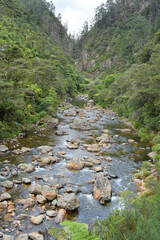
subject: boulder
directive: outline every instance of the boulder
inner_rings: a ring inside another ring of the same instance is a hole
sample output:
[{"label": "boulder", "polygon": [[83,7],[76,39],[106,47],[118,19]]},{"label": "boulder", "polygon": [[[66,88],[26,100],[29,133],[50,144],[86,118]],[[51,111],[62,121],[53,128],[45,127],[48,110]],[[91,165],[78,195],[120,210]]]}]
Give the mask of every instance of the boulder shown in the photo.
[{"label": "boulder", "polygon": [[26,198],[28,199],[23,199],[18,201],[19,204],[24,206],[24,208],[31,208],[35,205],[35,201],[31,198]]},{"label": "boulder", "polygon": [[86,122],[83,120],[77,117],[75,119],[74,117],[73,123],[69,126],[73,129],[84,130],[88,130],[92,129],[91,123],[90,125],[88,122]]},{"label": "boulder", "polygon": [[95,172],[99,172],[103,171],[103,168],[100,166],[96,167],[94,169]]},{"label": "boulder", "polygon": [[11,199],[11,197],[9,193],[6,192],[0,195],[0,202],[2,202],[2,201]]},{"label": "boulder", "polygon": [[9,150],[8,147],[7,147],[4,145],[0,145],[0,152],[5,152]]},{"label": "boulder", "polygon": [[157,153],[154,151],[155,152],[151,152],[146,155],[155,162]]},{"label": "boulder", "polygon": [[80,205],[80,202],[78,198],[73,194],[71,194],[65,193],[63,196],[59,195],[57,201],[57,206],[59,207],[70,211],[78,209]]},{"label": "boulder", "polygon": [[44,185],[43,190],[42,191],[43,195],[47,200],[52,201],[57,197],[58,192],[56,188],[48,186],[49,185]]},{"label": "boulder", "polygon": [[36,217],[32,216],[31,216],[30,220],[33,224],[38,225],[42,223],[45,217],[45,215],[40,215]]},{"label": "boulder", "polygon": [[43,193],[42,192],[42,186],[40,184],[34,183],[30,186],[29,191],[30,193],[36,195]]},{"label": "boulder", "polygon": [[47,157],[43,157],[37,160],[39,161],[43,164],[51,164],[52,162],[52,164],[58,161],[57,160],[55,157],[49,156],[45,156]]},{"label": "boulder", "polygon": [[66,163],[66,168],[75,170],[79,170],[83,169],[84,165],[84,163],[77,161],[70,161]]},{"label": "boulder", "polygon": [[87,150],[87,151],[92,152],[98,152],[99,150],[99,145],[97,144],[90,144],[92,145],[88,145]]},{"label": "boulder", "polygon": [[14,236],[6,235],[4,233],[3,238],[3,240],[14,240]]},{"label": "boulder", "polygon": [[28,234],[21,234],[15,239],[18,240],[28,240]]},{"label": "boulder", "polygon": [[7,201],[2,201],[4,202],[0,202],[0,211],[6,209],[7,209],[8,205]]},{"label": "boulder", "polygon": [[102,134],[101,136],[96,138],[96,141],[101,142],[101,144],[104,143],[109,143],[110,142],[110,138],[108,134]]},{"label": "boulder", "polygon": [[41,146],[37,148],[42,154],[46,154],[51,151],[52,151],[53,148],[49,146]]},{"label": "boulder", "polygon": [[35,169],[35,167],[31,164],[27,164],[23,163],[25,164],[19,164],[18,167],[19,170],[26,173],[32,173]]},{"label": "boulder", "polygon": [[13,188],[13,184],[14,186],[13,182],[12,182],[8,180],[6,181],[1,183],[1,186],[9,189]]},{"label": "boulder", "polygon": [[45,197],[42,195],[37,195],[37,197],[36,198],[38,203],[43,204],[47,201]]},{"label": "boulder", "polygon": [[41,234],[34,232],[30,233],[28,235],[31,240],[44,240],[43,234],[42,236]]},{"label": "boulder", "polygon": [[99,200],[101,204],[105,204],[105,203],[110,201],[111,200],[112,190],[111,185],[109,181],[104,175],[100,173],[100,175],[99,173],[94,184],[93,191],[93,197],[98,200]]},{"label": "boulder", "polygon": [[46,215],[50,217],[56,217],[57,215],[57,211],[51,210],[50,210],[46,212]]},{"label": "boulder", "polygon": [[69,109],[64,112],[64,116],[76,116],[76,111],[72,108],[70,109]]},{"label": "boulder", "polygon": [[26,184],[30,184],[31,182],[31,180],[27,178],[22,178],[22,182]]},{"label": "boulder", "polygon": [[64,209],[59,209],[57,215],[56,219],[55,220],[56,223],[59,223],[64,221],[66,213],[66,210]]},{"label": "boulder", "polygon": [[45,128],[51,129],[49,128],[55,128],[59,123],[58,119],[56,118],[54,118],[50,116],[49,117],[45,117],[40,120],[37,124],[38,125],[45,125]]}]

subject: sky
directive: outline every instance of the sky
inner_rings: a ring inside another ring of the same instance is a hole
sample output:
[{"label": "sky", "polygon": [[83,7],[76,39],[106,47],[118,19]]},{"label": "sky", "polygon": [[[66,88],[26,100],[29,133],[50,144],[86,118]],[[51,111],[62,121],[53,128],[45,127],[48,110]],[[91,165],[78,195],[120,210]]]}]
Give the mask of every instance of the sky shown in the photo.
[{"label": "sky", "polygon": [[[77,33],[81,30],[84,22],[86,20],[88,20],[89,24],[91,20],[94,16],[94,12],[95,8],[101,4],[102,2],[106,2],[106,0],[52,0],[56,8],[56,15],[57,17],[58,13],[61,13],[63,23],[68,23],[68,32],[72,34]],[[49,1],[51,0],[47,0]]]}]

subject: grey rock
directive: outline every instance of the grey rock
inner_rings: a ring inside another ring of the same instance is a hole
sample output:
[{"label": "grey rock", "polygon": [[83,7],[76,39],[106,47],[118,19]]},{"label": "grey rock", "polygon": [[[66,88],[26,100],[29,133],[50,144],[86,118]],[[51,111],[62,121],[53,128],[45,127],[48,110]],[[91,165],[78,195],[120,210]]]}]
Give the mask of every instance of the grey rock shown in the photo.
[{"label": "grey rock", "polygon": [[30,233],[28,235],[30,239],[35,240],[44,240],[43,234],[42,236],[41,234],[34,232]]},{"label": "grey rock", "polygon": [[14,186],[13,182],[12,182],[8,180],[6,181],[1,183],[1,186],[9,189],[13,188],[13,184]]},{"label": "grey rock", "polygon": [[52,217],[56,217],[57,215],[57,211],[51,210],[46,212],[47,216]]},{"label": "grey rock", "polygon": [[63,196],[58,196],[57,202],[57,206],[64,209],[69,210],[71,211],[79,208],[80,204],[80,202],[78,198],[73,194],[66,194],[68,193],[64,194]]},{"label": "grey rock", "polygon": [[9,193],[6,192],[0,195],[0,202],[2,202],[2,201],[11,199],[11,197]]},{"label": "grey rock", "polygon": [[42,186],[39,184],[34,183],[30,186],[29,191],[30,193],[36,195],[43,193],[42,192]]},{"label": "grey rock", "polygon": [[5,152],[9,150],[5,145],[0,145],[0,152]]},{"label": "grey rock", "polygon": [[22,178],[22,182],[26,184],[30,184],[31,182],[31,180],[27,178]]},{"label": "grey rock", "polygon": [[21,234],[15,239],[18,240],[28,240],[28,234]]},{"label": "grey rock", "polygon": [[34,171],[35,169],[35,167],[31,164],[27,164],[23,163],[25,164],[19,164],[18,167],[19,170],[26,173],[30,173]]},{"label": "grey rock", "polygon": [[42,223],[45,217],[45,215],[40,215],[36,217],[32,216],[31,216],[30,220],[33,224],[38,225]]},{"label": "grey rock", "polygon": [[73,123],[69,126],[73,129],[84,130],[88,130],[92,129],[92,128],[91,124],[88,123],[82,119],[76,117],[75,119],[74,117]]},{"label": "grey rock", "polygon": [[4,233],[3,238],[3,240],[14,240],[14,237],[9,235],[5,235]]},{"label": "grey rock", "polygon": [[35,201],[31,198],[29,198],[25,199],[19,200],[18,204],[19,202],[19,204],[24,206],[24,208],[31,208],[35,205]]},{"label": "grey rock", "polygon": [[98,173],[96,180],[94,184],[93,191],[93,195],[95,199],[99,200],[101,204],[105,204],[105,203],[110,201],[111,200],[112,190],[111,185],[109,181],[104,175],[100,173],[99,175]]}]

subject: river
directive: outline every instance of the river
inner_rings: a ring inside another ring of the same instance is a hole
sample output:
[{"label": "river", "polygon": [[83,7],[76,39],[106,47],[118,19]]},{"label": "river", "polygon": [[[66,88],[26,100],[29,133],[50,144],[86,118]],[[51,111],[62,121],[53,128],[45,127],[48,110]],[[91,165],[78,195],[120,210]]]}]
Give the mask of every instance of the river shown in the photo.
[{"label": "river", "polygon": [[[44,214],[48,210],[55,209],[51,202],[43,204],[35,204],[35,206],[26,210],[22,206],[18,204],[18,199],[29,198],[29,190],[30,184],[26,184],[22,183],[22,178],[26,177],[30,179],[31,183],[35,182],[41,185],[47,184],[51,186],[57,184],[60,186],[58,191],[58,195],[62,195],[66,192],[75,192],[77,197],[80,201],[80,205],[77,211],[67,212],[66,219],[82,222],[87,224],[96,219],[105,219],[111,211],[117,208],[121,208],[120,193],[125,190],[129,190],[136,194],[137,189],[132,177],[133,172],[140,168],[142,161],[148,159],[147,155],[149,148],[143,143],[140,140],[135,129],[123,121],[120,121],[117,115],[109,111],[94,107],[92,108],[85,108],[83,105],[83,99],[79,100],[75,99],[72,103],[72,109],[73,116],[69,116],[67,107],[62,107],[58,110],[57,115],[59,123],[56,129],[44,130],[40,132],[30,134],[23,138],[18,138],[18,142],[12,143],[9,148],[11,150],[4,154],[0,154],[0,166],[1,172],[8,171],[8,175],[4,176],[0,175],[0,183],[9,180],[15,184],[12,189],[7,191],[11,196],[11,202],[14,203],[14,209],[10,212],[6,209],[0,212],[0,232],[16,237],[22,233],[37,232],[39,231],[44,233],[44,239],[48,239],[45,233],[47,228],[51,226],[60,226],[54,222],[55,218],[45,217],[43,221],[39,226],[35,225],[30,222],[30,216],[36,216],[42,213]],[[111,202],[101,206],[98,200],[94,199],[92,195],[93,184],[87,183],[94,179],[98,173],[94,170],[96,166],[88,167],[84,167],[80,170],[69,170],[66,166],[67,162],[77,158],[80,159],[95,158],[99,160],[102,168],[102,172],[107,172],[112,188],[112,195]],[[60,160],[53,164],[41,164],[33,160],[33,156],[39,155],[38,146],[52,146],[52,155]],[[109,143],[100,145],[96,152],[87,151],[86,145],[90,145],[97,144],[96,138],[103,135],[106,131],[112,139]],[[70,125],[75,117],[76,113],[79,119],[80,118],[91,124],[91,130],[84,131],[75,129],[71,129]],[[35,170],[31,173],[25,173],[18,171],[18,176],[14,176],[10,173],[21,163],[31,163],[35,166]],[[80,140],[80,144],[78,145],[78,149],[70,149],[66,146],[67,140],[74,138]],[[22,147],[30,148],[30,151],[22,154],[15,154],[11,151]],[[16,216],[22,214],[27,214],[26,218],[17,222]],[[55,135],[57,129],[60,133],[65,132],[65,134]],[[0,188],[1,192],[4,190],[1,186]],[[45,208],[41,208],[44,204]]]}]

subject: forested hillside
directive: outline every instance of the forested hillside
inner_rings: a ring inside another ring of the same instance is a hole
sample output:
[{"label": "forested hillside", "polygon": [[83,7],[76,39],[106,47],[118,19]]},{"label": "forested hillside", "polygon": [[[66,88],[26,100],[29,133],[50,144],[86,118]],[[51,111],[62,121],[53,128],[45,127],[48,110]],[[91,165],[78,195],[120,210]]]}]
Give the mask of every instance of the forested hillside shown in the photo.
[{"label": "forested hillside", "polygon": [[[50,115],[54,115],[60,99],[65,97],[66,94],[73,96],[77,90],[80,90],[81,80],[75,66],[74,62],[70,56],[65,53],[62,49],[69,49],[69,38],[64,27],[62,25],[58,18],[55,17],[54,12],[55,9],[53,3],[49,4],[42,0],[2,0],[0,3],[0,96],[0,138],[11,136],[18,133],[23,129],[24,130],[28,128],[31,124],[36,122],[40,118],[48,114]],[[59,48],[58,46],[63,46],[63,48]]]}]

